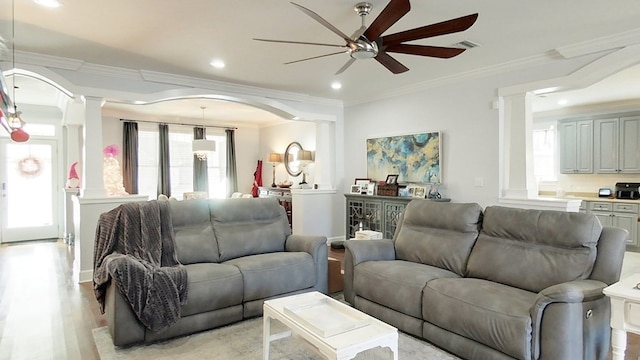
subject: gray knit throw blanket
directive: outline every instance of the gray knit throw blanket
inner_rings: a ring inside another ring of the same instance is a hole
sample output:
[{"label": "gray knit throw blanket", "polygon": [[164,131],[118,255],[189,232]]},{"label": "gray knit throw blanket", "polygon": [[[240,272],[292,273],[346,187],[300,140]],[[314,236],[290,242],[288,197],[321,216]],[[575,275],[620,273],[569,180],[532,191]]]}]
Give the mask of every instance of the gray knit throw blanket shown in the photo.
[{"label": "gray knit throw blanket", "polygon": [[94,254],[94,270],[93,277],[94,293],[100,305],[100,311],[104,313],[105,293],[110,281],[114,281],[120,292],[129,303],[139,320],[146,328],[156,332],[164,330],[180,319],[182,305],[186,304],[188,282],[186,269],[178,262],[168,201],[153,201],[125,203],[112,210],[101,215],[97,224]]}]

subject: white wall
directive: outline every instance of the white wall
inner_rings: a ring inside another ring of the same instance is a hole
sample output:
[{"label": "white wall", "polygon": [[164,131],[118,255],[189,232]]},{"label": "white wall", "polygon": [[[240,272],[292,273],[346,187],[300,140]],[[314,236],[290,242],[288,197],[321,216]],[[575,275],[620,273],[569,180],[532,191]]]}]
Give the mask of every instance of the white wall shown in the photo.
[{"label": "white wall", "polygon": [[[270,186],[272,183],[272,165],[267,162],[269,153],[273,152],[283,154],[290,143],[294,141],[300,143],[303,149],[308,150],[315,151],[316,147],[316,127],[315,123],[307,121],[291,121],[282,124],[264,127],[260,130],[260,157],[263,161],[263,186]],[[302,181],[302,175],[295,177],[290,176],[286,171],[283,163],[276,166],[276,183],[290,179],[295,185]],[[310,175],[307,179],[308,183],[313,184],[313,170],[310,166]]]},{"label": "white wall", "polygon": [[257,162],[260,158],[261,155],[257,146],[260,140],[260,130],[256,127],[240,127],[235,131],[236,149],[236,162],[238,182],[238,191],[244,193],[250,193],[251,191],[254,179],[254,174],[256,170]]},{"label": "white wall", "polygon": [[[568,75],[596,58],[592,55],[568,60],[556,61],[546,65],[537,65],[529,68],[509,71],[494,75],[430,87],[425,86],[410,93],[363,104],[345,107],[345,182],[342,191],[346,193],[349,182],[356,177],[366,177],[366,138],[434,131],[442,131],[442,195],[456,202],[476,202],[483,206],[496,204],[499,196],[499,113],[493,106],[500,88]],[[483,186],[476,186],[476,180],[481,180]]]}]

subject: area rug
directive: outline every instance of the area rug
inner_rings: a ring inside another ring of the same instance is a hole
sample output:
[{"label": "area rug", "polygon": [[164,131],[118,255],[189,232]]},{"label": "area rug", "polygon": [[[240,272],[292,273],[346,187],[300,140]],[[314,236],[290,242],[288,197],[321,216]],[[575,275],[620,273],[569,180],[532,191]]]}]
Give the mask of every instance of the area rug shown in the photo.
[{"label": "area rug", "polygon": [[[258,360],[263,358],[262,342],[262,333],[263,327],[262,318],[256,318],[216,329],[149,345],[141,345],[124,348],[114,346],[107,327],[93,329],[93,336],[101,359],[136,360],[190,359],[251,360]],[[399,359],[454,360],[458,358],[428,343],[403,333],[399,332]],[[324,359],[311,350],[304,340],[296,337],[290,337],[271,342],[269,359],[274,360],[319,360]],[[388,348],[374,348],[359,354],[355,359],[360,360],[380,360],[393,358],[391,352]],[[274,320],[272,324],[272,331],[277,332],[285,330],[285,326]]]}]

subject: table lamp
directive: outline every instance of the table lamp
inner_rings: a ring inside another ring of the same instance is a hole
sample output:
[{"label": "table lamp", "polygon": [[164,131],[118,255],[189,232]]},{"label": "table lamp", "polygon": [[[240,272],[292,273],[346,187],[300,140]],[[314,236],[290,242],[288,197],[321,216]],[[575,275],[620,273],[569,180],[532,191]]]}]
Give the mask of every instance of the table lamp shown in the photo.
[{"label": "table lamp", "polygon": [[275,173],[276,165],[283,162],[282,155],[283,154],[275,153],[270,153],[268,157],[268,162],[272,164],[272,183],[271,187],[275,187],[277,186],[275,182]]}]

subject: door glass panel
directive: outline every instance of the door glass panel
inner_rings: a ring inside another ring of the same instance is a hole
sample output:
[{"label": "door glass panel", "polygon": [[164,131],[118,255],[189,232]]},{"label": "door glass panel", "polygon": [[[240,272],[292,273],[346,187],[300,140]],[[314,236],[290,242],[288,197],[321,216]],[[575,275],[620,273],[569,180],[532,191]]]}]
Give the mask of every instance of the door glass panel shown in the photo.
[{"label": "door glass panel", "polygon": [[16,228],[49,226],[53,225],[53,187],[54,181],[52,167],[52,146],[47,144],[38,144],[28,143],[24,144],[6,143],[4,163],[6,167],[6,178],[5,193],[7,204],[6,225],[7,229]]}]

